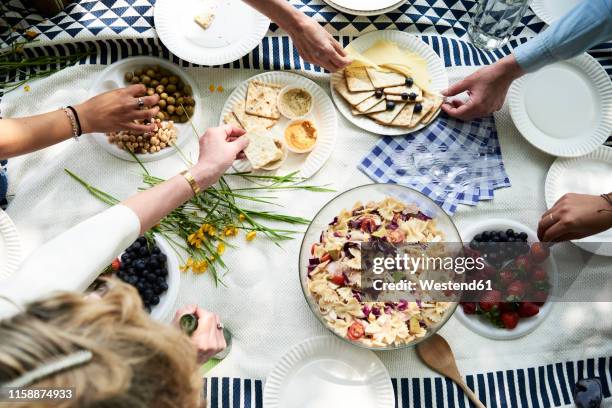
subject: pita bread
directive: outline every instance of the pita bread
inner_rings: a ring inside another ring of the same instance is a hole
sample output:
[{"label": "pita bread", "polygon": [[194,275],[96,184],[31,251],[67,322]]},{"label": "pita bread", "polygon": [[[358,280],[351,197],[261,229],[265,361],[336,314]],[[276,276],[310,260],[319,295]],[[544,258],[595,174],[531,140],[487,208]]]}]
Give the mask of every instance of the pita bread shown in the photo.
[{"label": "pita bread", "polygon": [[237,120],[241,125],[240,127],[249,132],[258,129],[269,129],[276,125],[277,120],[270,119],[248,114],[245,111],[245,101],[240,101],[235,104],[232,112]]},{"label": "pita bread", "polygon": [[385,72],[379,71],[371,67],[367,67],[366,70],[369,77],[371,81],[375,88],[384,88],[397,86],[405,83],[405,77],[399,73],[393,72]]},{"label": "pita bread", "polygon": [[422,104],[422,110],[419,112],[414,112],[412,118],[411,117],[410,127],[413,127],[417,125],[429,112],[432,108],[433,106],[433,102],[426,98]]},{"label": "pita bread", "polygon": [[404,107],[391,123],[392,126],[404,127],[409,128],[413,114],[415,104],[407,103]]},{"label": "pita bread", "polygon": [[433,105],[428,114],[423,117],[421,121],[422,124],[429,124],[437,114],[440,110],[440,108],[444,100],[444,98],[440,95],[436,95],[426,94],[427,98],[432,100]]},{"label": "pita bread", "polygon": [[281,89],[281,85],[265,83],[257,80],[253,80],[249,82],[247,89],[245,105],[245,111],[249,114],[271,119],[280,119],[280,113],[277,106],[277,101],[278,95]]},{"label": "pita bread", "polygon": [[229,124],[239,128],[244,129],[244,128],[241,123],[240,123],[236,117],[233,112],[229,112],[224,116],[223,120],[225,124]]},{"label": "pita bread", "polygon": [[350,68],[351,67],[344,69],[344,74],[346,82],[348,89],[352,92],[372,91],[375,89],[370,80],[366,71],[366,67],[358,67]]},{"label": "pita bread", "polygon": [[350,105],[355,106],[362,102],[369,97],[374,95],[375,91],[351,92],[346,85],[346,81],[339,81],[334,84],[334,88]]},{"label": "pita bread", "polygon": [[368,114],[368,116],[376,121],[376,122],[387,125],[391,124],[395,118],[406,104],[404,103],[397,103],[393,109],[380,112],[376,113]]},{"label": "pita bread", "polygon": [[420,102],[421,102],[425,99],[422,97],[418,97],[414,100],[410,100],[410,99],[405,100],[400,96],[402,95],[385,95],[385,98],[390,101],[400,102],[404,102],[412,104]]},{"label": "pita bread", "polygon": [[355,106],[355,109],[363,113],[364,113],[368,111],[372,108],[377,105],[382,101],[384,101],[384,99],[378,98],[377,97],[373,95],[365,100],[359,104]]},{"label": "pita bread", "polygon": [[249,143],[244,151],[245,155],[254,169],[259,169],[283,158],[283,151],[277,145],[275,139],[265,132],[261,131],[254,131],[246,134],[245,137],[249,138]]}]

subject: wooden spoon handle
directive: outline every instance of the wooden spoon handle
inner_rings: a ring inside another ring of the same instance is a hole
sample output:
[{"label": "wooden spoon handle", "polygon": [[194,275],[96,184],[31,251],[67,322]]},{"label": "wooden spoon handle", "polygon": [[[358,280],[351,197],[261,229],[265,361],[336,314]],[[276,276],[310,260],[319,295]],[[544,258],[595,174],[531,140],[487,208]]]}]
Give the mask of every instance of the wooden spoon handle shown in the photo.
[{"label": "wooden spoon handle", "polygon": [[486,406],[481,402],[477,396],[465,383],[462,379],[456,379],[455,381],[462,389],[467,396],[473,403],[477,408],[486,408]]}]

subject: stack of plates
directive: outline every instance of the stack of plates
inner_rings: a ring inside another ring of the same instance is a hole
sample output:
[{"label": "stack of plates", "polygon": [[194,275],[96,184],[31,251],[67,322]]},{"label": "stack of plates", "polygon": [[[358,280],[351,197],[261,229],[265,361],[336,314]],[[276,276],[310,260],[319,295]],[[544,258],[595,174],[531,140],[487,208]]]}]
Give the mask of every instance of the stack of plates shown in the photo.
[{"label": "stack of plates", "polygon": [[371,16],[380,15],[395,10],[408,0],[380,0],[376,1],[368,0],[323,0],[330,6],[344,13],[353,15],[364,16]]}]

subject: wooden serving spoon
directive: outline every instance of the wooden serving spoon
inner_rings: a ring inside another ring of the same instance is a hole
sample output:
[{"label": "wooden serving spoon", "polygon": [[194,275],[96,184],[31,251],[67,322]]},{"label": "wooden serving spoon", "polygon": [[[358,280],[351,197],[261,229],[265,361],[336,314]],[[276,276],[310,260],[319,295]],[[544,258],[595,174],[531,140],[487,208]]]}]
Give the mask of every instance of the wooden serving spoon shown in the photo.
[{"label": "wooden serving spoon", "polygon": [[427,340],[418,344],[416,348],[417,353],[421,360],[431,369],[447,377],[456,383],[464,392],[477,408],[487,408],[466,384],[462,378],[456,365],[455,358],[449,345],[444,338],[436,333]]}]

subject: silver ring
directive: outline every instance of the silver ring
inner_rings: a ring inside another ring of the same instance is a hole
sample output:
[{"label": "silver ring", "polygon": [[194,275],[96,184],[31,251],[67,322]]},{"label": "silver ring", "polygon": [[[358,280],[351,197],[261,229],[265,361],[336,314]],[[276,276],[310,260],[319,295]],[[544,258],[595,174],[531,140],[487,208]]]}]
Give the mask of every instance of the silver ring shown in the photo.
[{"label": "silver ring", "polygon": [[141,110],[143,108],[145,104],[144,105],[144,101],[142,97],[139,97],[137,101],[138,102],[138,106]]},{"label": "silver ring", "polygon": [[224,327],[223,323],[217,323],[216,327],[217,327],[218,330],[223,330],[224,328]]}]

